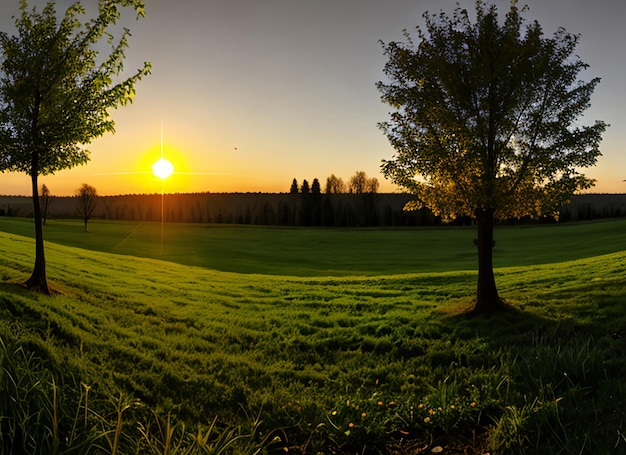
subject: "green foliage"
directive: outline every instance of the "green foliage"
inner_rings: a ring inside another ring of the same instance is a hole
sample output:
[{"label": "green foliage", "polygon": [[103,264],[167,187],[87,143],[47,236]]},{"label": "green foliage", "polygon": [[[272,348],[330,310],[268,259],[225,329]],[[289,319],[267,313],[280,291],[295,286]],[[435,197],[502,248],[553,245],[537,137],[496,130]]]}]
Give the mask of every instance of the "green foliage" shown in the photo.
[{"label": "green foliage", "polygon": [[590,97],[600,80],[578,81],[578,75],[589,67],[574,54],[580,38],[559,28],[552,37],[545,37],[538,22],[526,23],[514,0],[503,21],[499,20],[496,6],[477,0],[475,21],[459,5],[451,18],[442,12],[438,15],[425,14],[425,31],[419,29],[418,44],[406,33],[406,43],[392,42],[383,46],[389,59],[384,71],[390,81],[377,84],[383,100],[394,109],[391,120],[380,124],[396,151],[393,159],[383,161],[382,169],[385,176],[415,194],[416,201],[412,208],[425,205],[447,219],[461,215],[474,216],[477,210],[493,210],[497,219],[552,214],[577,190],[589,188],[594,182],[580,173],[580,169],[594,165],[600,153],[599,143],[606,124],[600,121],[591,126],[581,126],[579,120],[590,103]]},{"label": "green foliage", "polygon": [[[125,29],[116,45],[108,29],[114,26],[120,17],[119,7],[133,7],[140,16],[145,12],[142,0],[110,0],[98,2],[98,16],[83,24],[78,17],[86,12],[78,1],[67,9],[62,19],[58,23],[54,2],[48,2],[41,12],[29,9],[27,0],[20,0],[21,13],[15,22],[17,34],[12,36],[5,32],[0,33],[0,172],[11,171],[23,172],[31,177],[36,243],[35,263],[32,275],[25,281],[28,287],[46,294],[51,294],[47,282],[41,211],[38,195],[38,176],[52,173],[86,163],[90,153],[82,147],[105,133],[114,131],[114,123],[109,114],[110,109],[132,101],[135,83],[150,72],[150,64],[146,63],[132,76],[117,83],[123,71],[124,50],[128,45],[129,30]],[[105,35],[111,47],[110,54],[101,59],[96,47]]]},{"label": "green foliage", "polygon": [[[41,12],[29,8],[26,0],[20,2],[21,13],[16,20],[17,34],[12,36],[5,32],[0,33],[0,46],[3,56],[0,83],[0,170],[17,171],[30,175],[47,174],[88,162],[88,152],[81,147],[105,133],[114,131],[114,124],[108,110],[132,101],[135,83],[149,72],[150,65],[146,64],[132,76],[119,82],[113,82],[123,71],[124,50],[128,45],[129,30],[125,30],[116,45],[107,29],[115,24],[120,16],[119,6],[132,6],[139,14],[143,14],[143,2],[138,0],[99,2],[98,17],[82,24],[79,17],[85,13],[84,7],[78,2],[68,8],[58,23],[54,2],[48,3]],[[109,55],[101,60],[95,47],[105,35],[112,47]]]},{"label": "green foliage", "polygon": [[415,195],[416,200],[406,205],[409,210],[427,207],[447,221],[461,215],[475,217],[477,221],[478,276],[475,310],[484,313],[503,310],[503,304],[496,288],[492,259],[494,219],[504,219],[555,215],[575,191],[591,187],[594,182],[579,171],[595,164],[600,153],[599,146],[606,124],[600,121],[591,126],[580,126],[579,120],[588,106],[598,78],[586,83],[578,80],[578,74],[588,67],[574,54],[579,38],[560,29],[550,38],[545,38],[538,22],[526,24],[514,0],[503,21],[499,21],[496,5],[487,6],[483,0],[476,0],[476,22],[471,21],[468,11],[458,6],[451,18],[442,12],[438,15],[425,14],[426,32],[419,29],[419,44],[415,44],[407,32],[406,43],[391,42],[383,47],[389,59],[384,69],[388,82],[378,82],[383,101],[392,107],[391,120],[380,124],[396,152],[392,160],[383,160],[382,171],[385,176]]},{"label": "green foliage", "polygon": [[[55,389],[59,440],[106,453],[174,453],[194,453],[199,441],[248,453],[288,448],[290,453],[342,452],[374,453],[391,448],[458,448],[469,453],[503,452],[534,453],[620,453],[626,446],[623,438],[626,406],[624,343],[626,255],[622,252],[561,263],[497,269],[498,277],[508,287],[506,297],[514,310],[488,317],[469,316],[461,311],[469,302],[463,298],[473,286],[474,274],[462,272],[306,278],[228,273],[154,260],[106,254],[50,244],[48,248],[54,264],[49,273],[59,293],[51,300],[14,285],[29,268],[32,239],[0,233],[0,277],[0,336],[22,366],[6,368],[21,386],[13,393],[29,398],[29,402],[7,399],[3,402],[31,411],[2,410],[8,416],[35,416],[31,410],[41,410],[41,417],[23,420],[29,434],[51,446],[54,440]],[[544,230],[562,236],[560,226]]]}]

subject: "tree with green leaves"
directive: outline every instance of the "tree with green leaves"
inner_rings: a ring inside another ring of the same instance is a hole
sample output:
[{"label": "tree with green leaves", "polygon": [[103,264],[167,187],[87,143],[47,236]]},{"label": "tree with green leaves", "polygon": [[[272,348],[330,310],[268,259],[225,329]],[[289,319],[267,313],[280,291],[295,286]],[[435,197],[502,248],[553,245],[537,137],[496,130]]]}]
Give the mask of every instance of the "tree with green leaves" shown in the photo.
[{"label": "tree with green leaves", "polygon": [[[41,209],[37,195],[39,175],[45,175],[86,163],[89,159],[89,152],[83,148],[94,139],[114,130],[114,122],[109,113],[111,109],[131,102],[135,92],[135,84],[150,72],[150,63],[145,63],[128,78],[123,78],[125,51],[128,45],[129,30],[125,29],[117,39],[108,30],[117,24],[124,6],[133,9],[139,17],[144,15],[144,2],[140,0],[102,0],[98,2],[98,15],[90,20],[80,21],[86,14],[85,8],[78,2],[69,7],[61,18],[57,19],[54,2],[49,2],[39,13],[36,8],[30,9],[27,0],[20,0],[20,15],[15,19],[16,35],[0,32],[0,171],[24,172],[31,177],[36,239],[36,255],[34,269],[26,284],[29,288],[46,293],[50,293],[46,276]],[[100,55],[104,38],[110,46],[109,55]]]},{"label": "tree with green leaves", "polygon": [[580,37],[559,29],[551,36],[545,36],[539,23],[526,21],[513,0],[504,20],[499,19],[496,7],[477,0],[475,21],[466,10],[457,7],[451,18],[443,12],[437,15],[425,14],[425,29],[418,28],[418,43],[405,31],[406,42],[382,43],[388,60],[385,67],[386,80],[377,84],[383,101],[393,108],[389,120],[380,124],[396,152],[392,159],[383,160],[382,171],[386,178],[411,192],[416,199],[406,207],[413,210],[426,205],[437,215],[449,220],[459,216],[473,216],[477,224],[478,280],[475,310],[489,312],[504,308],[496,287],[493,270],[494,224],[497,219],[538,217],[555,214],[574,192],[591,187],[594,182],[581,173],[581,169],[595,164],[600,153],[599,146],[606,124],[600,120],[586,127],[580,120],[600,79],[585,82],[578,79],[580,73],[589,67],[574,53]]},{"label": "tree with green leaves", "polygon": [[78,202],[77,210],[79,215],[84,220],[84,229],[87,233],[87,225],[89,220],[92,216],[96,208],[98,197],[96,188],[88,184],[82,184],[75,192]]}]

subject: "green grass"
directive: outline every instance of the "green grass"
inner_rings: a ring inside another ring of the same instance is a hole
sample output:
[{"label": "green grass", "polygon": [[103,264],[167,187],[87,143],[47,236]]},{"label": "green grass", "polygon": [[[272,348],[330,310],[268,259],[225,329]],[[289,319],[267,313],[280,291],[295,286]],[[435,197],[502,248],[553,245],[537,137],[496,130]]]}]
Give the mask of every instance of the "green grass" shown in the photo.
[{"label": "green grass", "polygon": [[[150,258],[224,271],[295,276],[335,276],[370,275],[467,270],[476,270],[476,250],[472,241],[476,235],[475,228],[361,229],[313,229],[191,224],[164,224],[162,248],[160,223],[114,222],[90,221],[88,233],[83,232],[83,224],[78,220],[50,220],[45,228],[44,238],[49,242],[110,253]],[[495,235],[497,243],[494,253],[494,266],[499,267],[533,265],[560,262],[626,250],[626,219],[542,226],[498,227]],[[0,231],[26,236],[34,236],[33,220],[0,218]]]},{"label": "green grass", "polygon": [[[50,298],[33,294],[12,283],[24,282],[32,267],[34,248],[32,238],[0,233],[0,337],[16,351],[18,346],[35,356],[29,362],[7,363],[11,356],[2,356],[4,376],[20,377],[39,409],[53,410],[54,384],[62,385],[65,408],[58,432],[70,436],[76,411],[86,409],[81,381],[91,387],[90,415],[102,417],[90,429],[122,429],[119,453],[134,453],[147,442],[138,429],[164,420],[169,413],[187,426],[190,435],[206,429],[216,416],[243,435],[254,434],[259,445],[271,434],[280,437],[272,447],[292,453],[377,453],[386,449],[414,453],[421,447],[461,448],[471,453],[623,453],[626,449],[626,358],[626,254],[623,221],[498,230],[498,244],[505,266],[495,270],[500,293],[515,310],[481,319],[463,314],[475,289],[475,276],[472,259],[444,259],[474,234],[468,230],[352,231],[175,226],[186,239],[175,236],[179,251],[163,249],[166,261],[86,250],[52,243],[54,222],[46,227],[48,276],[60,294]],[[123,241],[133,230],[156,229],[154,225],[94,223],[87,235],[77,225],[59,223],[59,240],[70,241],[69,227],[86,248],[98,243],[105,251],[141,255],[154,250],[154,242]],[[430,259],[448,271],[409,273],[406,242],[412,239],[418,252],[429,247],[429,255],[409,254],[423,271]],[[218,246],[198,246],[202,238],[219,244],[218,259],[197,259],[199,266],[183,265],[189,251],[207,251]],[[104,436],[90,453],[112,453]],[[237,267],[236,251],[249,251],[249,261]],[[119,400],[121,391],[129,406],[118,420]],[[27,427],[31,431],[52,427],[42,414],[40,424]],[[34,410],[17,413],[14,403],[0,403],[16,415],[33,415]],[[244,425],[258,414],[261,423],[253,432]],[[542,248],[553,248],[553,263],[527,265],[550,260]],[[371,264],[351,267],[347,257]],[[251,273],[260,270],[268,253],[268,273]],[[308,250],[308,260],[292,255]],[[290,253],[275,251],[279,241]],[[38,387],[28,387],[30,376]],[[374,244],[378,255],[367,252]],[[325,258],[337,254],[336,262]]]}]

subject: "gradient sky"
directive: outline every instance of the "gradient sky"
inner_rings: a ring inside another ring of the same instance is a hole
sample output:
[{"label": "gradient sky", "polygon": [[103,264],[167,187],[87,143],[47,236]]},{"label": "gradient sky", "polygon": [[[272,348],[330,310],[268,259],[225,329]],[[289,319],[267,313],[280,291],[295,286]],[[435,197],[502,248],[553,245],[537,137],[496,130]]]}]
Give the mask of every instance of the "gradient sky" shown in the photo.
[{"label": "gradient sky", "polygon": [[[167,192],[287,192],[294,177],[300,182],[318,178],[323,186],[330,173],[347,180],[359,169],[380,180],[380,192],[398,191],[379,174],[381,160],[390,158],[394,152],[376,123],[387,119],[389,108],[381,102],[375,83],[383,78],[385,59],[379,41],[403,40],[402,32],[423,25],[423,12],[454,11],[456,0],[145,0],[147,16],[137,22],[129,9],[124,23],[133,33],[127,53],[126,67],[133,70],[147,60],[153,63],[152,75],[139,83],[134,103],[113,112],[117,133],[96,140],[88,146],[92,159],[87,165],[40,178],[54,195],[70,195],[84,182],[96,187],[100,195]],[[548,36],[560,26],[582,35],[577,54],[591,66],[583,78],[602,77],[584,120],[585,124],[600,119],[610,123],[601,146],[603,154],[597,166],[586,173],[598,181],[594,192],[626,192],[626,88],[626,0],[526,0],[530,8],[525,17],[539,20]],[[1,174],[0,194],[30,194],[30,180],[26,174]],[[150,165],[160,157],[161,121],[164,135],[164,155],[174,163],[177,174],[162,182],[151,174]],[[2,0],[0,7],[0,28],[13,31],[11,16],[18,12],[18,0]],[[494,0],[502,17],[510,6],[509,0]],[[458,0],[461,6],[473,12],[475,0]],[[59,12],[74,1],[58,0]],[[84,0],[84,5],[95,5],[97,0]],[[30,6],[46,3],[30,0]]]}]

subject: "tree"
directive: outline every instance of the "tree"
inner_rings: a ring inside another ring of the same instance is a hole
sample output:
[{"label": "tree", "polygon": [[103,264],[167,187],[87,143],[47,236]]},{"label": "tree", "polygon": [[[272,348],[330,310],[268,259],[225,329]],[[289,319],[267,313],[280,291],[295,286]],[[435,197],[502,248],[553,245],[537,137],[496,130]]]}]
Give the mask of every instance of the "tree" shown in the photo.
[{"label": "tree", "polygon": [[314,178],[314,179],[311,185],[311,219],[312,225],[317,226],[322,225],[322,203],[321,186],[318,178]]},{"label": "tree", "polygon": [[351,177],[349,185],[349,189],[350,193],[358,194],[369,193],[375,193],[378,191],[379,183],[376,178],[368,178],[366,173],[363,171],[357,171],[354,176]]},{"label": "tree", "polygon": [[297,194],[299,191],[298,183],[296,179],[297,178],[294,178],[291,185],[290,190],[290,194]]},{"label": "tree", "polygon": [[301,199],[299,211],[299,224],[303,226],[310,226],[312,222],[311,201],[311,190],[308,182],[305,178],[301,186],[300,193],[300,199]]},{"label": "tree", "polygon": [[341,177],[337,177],[333,174],[327,178],[325,192],[326,194],[330,194],[345,193],[345,185]]},{"label": "tree", "polygon": [[[114,122],[108,110],[132,101],[136,82],[149,73],[150,66],[147,62],[128,79],[121,78],[129,33],[126,28],[117,41],[107,30],[115,25],[120,17],[120,7],[132,7],[139,17],[144,15],[144,3],[140,0],[110,0],[98,2],[98,16],[82,23],[80,19],[85,13],[84,7],[78,2],[69,7],[58,22],[54,2],[48,3],[39,14],[35,7],[30,11],[27,0],[20,0],[21,13],[15,22],[17,34],[12,36],[4,32],[0,33],[0,47],[2,54],[0,70],[0,171],[24,172],[31,177],[36,239],[36,255],[34,269],[26,284],[29,288],[49,294],[46,275],[41,210],[37,195],[39,175],[45,175],[86,163],[89,159],[89,152],[81,147],[107,132],[114,132]],[[98,50],[104,48],[100,41],[105,37],[112,48],[107,56],[101,57]]]},{"label": "tree", "polygon": [[320,195],[321,193],[321,188],[319,180],[316,178],[314,178],[314,179],[311,186],[311,193],[314,195]]},{"label": "tree", "polygon": [[97,205],[97,200],[98,196],[95,188],[87,184],[82,184],[80,188],[77,189],[75,193],[78,200],[78,207],[77,207],[79,216],[84,220],[84,229],[87,233],[87,225],[88,221],[92,216]]},{"label": "tree", "polygon": [[599,80],[579,81],[578,74],[589,67],[573,53],[580,37],[559,29],[550,37],[545,37],[538,22],[526,23],[513,0],[504,21],[499,21],[496,8],[477,0],[475,23],[470,18],[467,10],[457,7],[453,16],[424,14],[426,30],[418,29],[419,44],[415,44],[409,34],[405,31],[406,42],[382,43],[388,60],[384,69],[388,80],[377,84],[383,101],[392,107],[391,119],[379,125],[396,151],[394,157],[381,163],[384,176],[411,192],[416,198],[407,208],[430,207],[435,214],[449,220],[459,216],[473,216],[477,222],[478,280],[475,310],[491,312],[504,307],[496,288],[492,265],[494,222],[498,219],[545,216],[555,213],[575,191],[592,187],[593,181],[581,173],[580,169],[594,165],[600,153],[599,146],[606,124],[600,121],[585,127],[579,121]]},{"label": "tree", "polygon": [[378,180],[375,178],[369,178],[364,171],[358,171],[350,178],[349,187],[349,192],[352,194],[360,195],[359,200],[360,199],[356,220],[357,220],[357,225],[363,225],[365,226],[375,224],[377,223],[376,214],[376,205],[377,197],[376,193],[379,186]]},{"label": "tree", "polygon": [[47,217],[49,208],[52,202],[52,198],[51,194],[49,190],[45,184],[41,185],[40,197],[40,203],[42,211],[43,225],[45,225],[47,221]]}]

